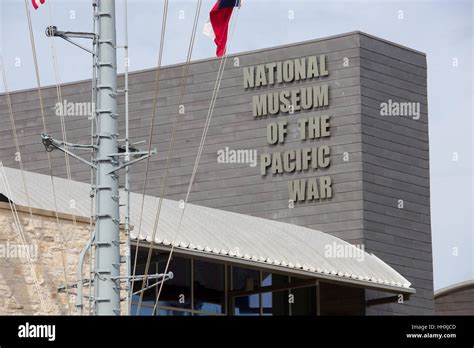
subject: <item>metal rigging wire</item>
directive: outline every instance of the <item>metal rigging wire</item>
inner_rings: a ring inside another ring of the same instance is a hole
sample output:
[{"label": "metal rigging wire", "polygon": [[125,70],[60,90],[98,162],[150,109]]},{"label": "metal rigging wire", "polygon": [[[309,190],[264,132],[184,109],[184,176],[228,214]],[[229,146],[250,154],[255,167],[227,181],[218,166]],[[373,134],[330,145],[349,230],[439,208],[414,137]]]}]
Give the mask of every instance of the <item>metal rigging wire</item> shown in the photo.
[{"label": "metal rigging wire", "polygon": [[[167,176],[176,133],[180,119],[180,114],[178,110],[171,134],[171,137],[168,148],[165,167],[161,182],[161,189],[157,211],[155,218],[152,241],[149,247],[146,265],[145,266],[144,276],[137,308],[137,314],[140,310],[148,273],[152,255],[152,249],[151,247],[154,242],[154,237],[156,233],[157,227],[162,206],[163,199],[165,195],[165,183]],[[188,48],[188,52],[186,62],[183,68],[183,72],[181,76],[180,89],[180,94],[178,104],[178,108],[182,103],[186,86],[185,81],[186,81],[189,69],[189,64],[191,60],[199,17],[202,3],[202,0],[199,0],[197,4],[193,24],[192,32]],[[135,274],[138,251],[139,238],[137,238],[135,253],[134,268],[134,276]],[[138,236],[140,235],[144,201],[144,194],[142,200],[142,205],[141,209]]]},{"label": "metal rigging wire", "polygon": [[[186,204],[188,200],[199,164],[210,124],[221,83],[227,59],[227,49],[230,45],[232,40],[239,12],[237,12],[234,21],[228,43],[224,55],[221,59],[219,70],[210,104],[201,140],[196,157],[195,163],[183,206],[175,235],[172,242],[170,251],[165,268],[164,273],[166,274],[168,271],[173,252],[176,244],[176,240],[179,234],[186,207]],[[155,315],[164,283],[163,281],[160,285],[153,309],[153,313]],[[156,232],[154,229],[153,236],[154,236]],[[155,225],[156,230],[157,225]]]},{"label": "metal rigging wire", "polygon": [[[157,68],[155,76],[155,88],[151,119],[150,124],[150,128],[148,146],[148,152],[152,151],[151,150],[154,124],[155,120],[156,112],[157,98],[159,90],[159,80],[161,69],[162,58],[166,28],[167,17],[168,7],[168,0],[165,0],[164,2],[162,22],[159,51],[158,56]],[[146,166],[145,175],[142,193],[142,198],[138,231],[138,235],[140,234],[142,222],[143,212],[145,197],[148,176],[149,164],[150,160],[147,156],[146,162]],[[134,258],[134,262],[132,274],[132,279],[129,291],[130,291],[130,298],[133,294],[134,282],[134,278],[136,273],[136,269],[138,253],[138,242],[136,245],[136,250]],[[139,297],[142,298],[142,295]]]},{"label": "metal rigging wire", "polygon": [[[28,22],[29,35],[30,39],[32,53],[34,62],[36,82],[37,82],[37,88],[40,106],[41,116],[43,127],[43,132],[47,134],[44,106],[41,88],[39,69],[34,36],[31,17],[30,9],[28,0],[24,0],[26,13]],[[64,276],[65,280],[65,284],[69,284],[68,283],[65,258],[64,253],[66,247],[65,242],[62,226],[59,221],[59,216],[57,207],[56,192],[54,182],[52,165],[50,153],[47,152],[49,171],[52,186],[52,190],[54,202],[56,222],[60,233],[62,244],[63,249],[61,252]],[[69,300],[67,300],[69,313],[71,311],[71,306]],[[69,299],[69,292],[66,287],[67,295]]]}]

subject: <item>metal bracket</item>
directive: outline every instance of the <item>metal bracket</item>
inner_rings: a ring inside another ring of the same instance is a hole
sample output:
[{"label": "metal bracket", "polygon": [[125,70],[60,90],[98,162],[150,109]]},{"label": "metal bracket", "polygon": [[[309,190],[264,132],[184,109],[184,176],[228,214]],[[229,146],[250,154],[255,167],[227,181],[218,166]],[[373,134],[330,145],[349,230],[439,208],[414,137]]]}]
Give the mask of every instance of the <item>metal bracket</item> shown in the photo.
[{"label": "metal bracket", "polygon": [[[77,289],[80,285],[80,283],[79,282],[75,282],[70,284],[59,286],[57,289],[58,292],[64,292],[68,290],[69,289]],[[84,279],[83,281],[82,279],[82,285],[92,285],[93,281],[89,281],[88,279]]]},{"label": "metal bracket", "polygon": [[96,297],[94,299],[95,302],[110,302],[110,299],[106,298],[102,298]]},{"label": "metal bracket", "polygon": [[[119,170],[132,164],[136,163],[153,155],[157,153],[156,148],[155,149],[149,152],[144,152],[145,154],[141,156],[130,161],[124,162],[122,164],[106,173],[109,174],[111,174]],[[112,154],[109,156],[118,156],[123,154]],[[134,155],[137,153],[132,152],[133,156]]]},{"label": "metal bracket", "polygon": [[[159,285],[167,280],[174,278],[171,276],[172,277],[166,278],[162,278],[164,279],[159,280],[154,283],[150,285],[148,285],[148,278],[147,281],[147,285],[145,288],[131,294],[133,295],[137,295],[150,289]],[[172,276],[172,273],[173,272],[168,272],[171,273]]]},{"label": "metal bracket", "polygon": [[70,151],[66,148],[85,148],[96,149],[96,146],[92,145],[73,144],[57,140],[53,138],[48,134],[42,133],[41,136],[43,145],[44,145],[47,152],[51,152],[55,149],[57,149],[82,162],[90,166],[95,169],[98,168],[94,164],[84,159]]},{"label": "metal bracket", "polygon": [[73,38],[78,38],[91,39],[96,41],[98,37],[96,34],[87,32],[82,32],[62,31],[58,31],[56,26],[48,26],[45,31],[47,37],[59,37],[72,44],[94,55],[94,52],[91,50],[70,39]]},{"label": "metal bracket", "polygon": [[[116,280],[132,280],[132,279],[135,281],[144,280],[145,278],[147,286],[144,288],[132,294],[136,295],[148,290],[168,280],[173,279],[174,275],[171,271],[165,274],[163,273],[152,274],[145,276],[146,275],[125,276],[115,277],[111,277],[111,279]],[[152,280],[150,279],[156,279],[158,280],[154,283],[148,286],[148,280]]]},{"label": "metal bracket", "polygon": [[165,273],[160,273],[144,275],[127,276],[111,277],[111,279],[120,279],[120,280],[124,279],[128,279],[136,281],[142,280],[146,278],[147,279],[156,279],[160,278],[173,279],[174,275],[173,272],[169,272],[164,274]]}]

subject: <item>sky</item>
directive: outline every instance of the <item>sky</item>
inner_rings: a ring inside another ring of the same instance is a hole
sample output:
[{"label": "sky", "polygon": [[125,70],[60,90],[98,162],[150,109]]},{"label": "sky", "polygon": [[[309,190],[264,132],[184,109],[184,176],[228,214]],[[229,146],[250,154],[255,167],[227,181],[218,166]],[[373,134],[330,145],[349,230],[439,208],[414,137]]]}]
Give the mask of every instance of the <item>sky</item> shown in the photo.
[{"label": "sky", "polygon": [[[427,53],[428,67],[428,95],[430,154],[431,212],[435,290],[465,280],[474,279],[473,174],[474,153],[473,148],[473,88],[474,70],[473,66],[474,8],[472,0],[390,1],[244,0],[238,13],[229,53],[235,53],[309,40],[359,30]],[[24,0],[0,0],[0,54],[3,59],[10,91],[36,87]],[[31,10],[42,85],[54,85],[55,81],[50,40],[44,34],[45,28],[53,22],[60,30],[88,31],[92,29],[91,0],[46,0],[46,5],[37,11]],[[128,0],[128,15],[130,58],[130,71],[156,67],[164,0]],[[163,65],[185,62],[196,4],[196,0],[170,0],[163,55]],[[91,78],[90,54],[58,38],[55,42],[58,65],[58,76],[61,83]],[[203,0],[192,60],[213,57],[215,49],[213,42],[201,33],[202,27],[215,0]],[[118,45],[123,45],[123,0],[117,0],[117,15]],[[123,52],[119,52],[119,71],[123,71]],[[0,82],[0,93],[5,91]]]}]

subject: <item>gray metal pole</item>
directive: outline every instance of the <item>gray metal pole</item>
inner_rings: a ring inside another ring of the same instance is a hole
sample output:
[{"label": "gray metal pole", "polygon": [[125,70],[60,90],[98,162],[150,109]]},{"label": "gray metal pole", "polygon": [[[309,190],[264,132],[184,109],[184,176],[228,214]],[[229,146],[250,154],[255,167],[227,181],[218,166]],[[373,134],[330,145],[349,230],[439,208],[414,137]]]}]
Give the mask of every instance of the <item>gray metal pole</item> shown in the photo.
[{"label": "gray metal pole", "polygon": [[[129,122],[129,94],[128,71],[129,62],[128,41],[128,7],[127,0],[124,0],[124,26],[125,46],[124,44],[125,58],[124,66],[125,74],[125,84],[124,88],[125,98],[125,153],[126,151],[125,159],[126,163],[130,161],[130,155]],[[128,164],[125,168],[125,183],[126,201],[125,224],[124,228],[126,237],[126,251],[125,255],[126,261],[127,276],[131,277],[131,252],[130,229],[130,181],[129,168]],[[127,315],[130,315],[131,309],[131,298],[133,291],[131,288],[131,283],[130,278],[127,278],[127,302],[126,300],[127,308]]]},{"label": "gray metal pole", "polygon": [[96,247],[95,292],[94,300],[95,304],[95,314],[100,315],[120,315],[120,259],[119,210],[118,171],[113,171],[119,165],[118,158],[109,156],[118,152],[117,99],[116,38],[115,11],[115,0],[99,0],[98,15],[98,28],[99,32],[98,51],[98,63],[97,106],[98,127],[96,136],[98,137],[98,147],[96,159],[97,170],[96,181],[96,236],[95,243]]}]

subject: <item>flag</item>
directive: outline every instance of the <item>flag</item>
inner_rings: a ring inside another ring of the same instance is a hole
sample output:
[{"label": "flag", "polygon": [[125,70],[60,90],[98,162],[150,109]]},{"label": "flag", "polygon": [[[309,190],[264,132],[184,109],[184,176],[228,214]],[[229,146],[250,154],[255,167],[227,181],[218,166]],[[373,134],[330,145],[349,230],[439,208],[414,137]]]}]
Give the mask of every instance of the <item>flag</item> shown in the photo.
[{"label": "flag", "polygon": [[203,29],[203,33],[212,39],[213,39],[217,46],[216,51],[217,58],[223,56],[226,50],[228,27],[231,16],[232,16],[233,8],[239,6],[240,8],[240,0],[218,0],[212,9],[209,16],[209,20],[205,24]]},{"label": "flag", "polygon": [[45,0],[31,0],[33,6],[36,11],[39,7],[39,5],[41,5],[45,3]]}]

